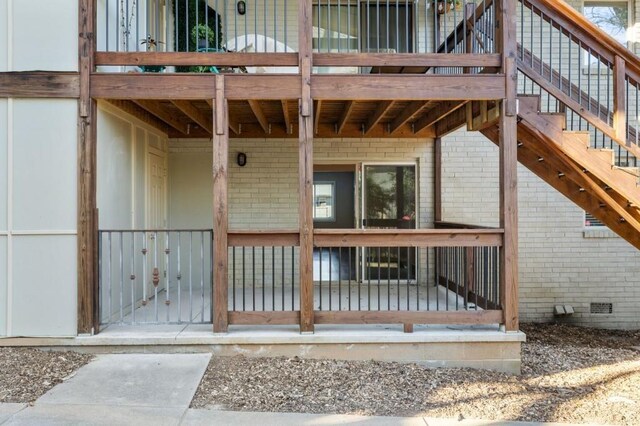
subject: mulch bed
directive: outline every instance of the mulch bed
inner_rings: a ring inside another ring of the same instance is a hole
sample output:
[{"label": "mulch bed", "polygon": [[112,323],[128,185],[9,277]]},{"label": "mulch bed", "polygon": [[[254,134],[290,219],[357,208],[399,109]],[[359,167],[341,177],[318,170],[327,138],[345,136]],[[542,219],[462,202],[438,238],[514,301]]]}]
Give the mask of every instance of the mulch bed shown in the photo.
[{"label": "mulch bed", "polygon": [[81,367],[86,364],[92,359],[91,355],[68,352],[47,352],[30,348],[20,348],[0,347],[0,403],[29,403],[34,401],[56,385],[62,382],[72,375]]},{"label": "mulch bed", "polygon": [[640,352],[630,347],[640,345],[640,332],[597,330],[561,325],[524,324],[521,329],[527,334],[528,342],[522,345],[522,376],[470,369],[428,369],[416,364],[275,358],[213,357],[192,403],[192,407],[248,411],[327,413],[396,416],[420,416],[498,420],[544,421],[580,423],[602,423],[628,425],[640,425]]}]

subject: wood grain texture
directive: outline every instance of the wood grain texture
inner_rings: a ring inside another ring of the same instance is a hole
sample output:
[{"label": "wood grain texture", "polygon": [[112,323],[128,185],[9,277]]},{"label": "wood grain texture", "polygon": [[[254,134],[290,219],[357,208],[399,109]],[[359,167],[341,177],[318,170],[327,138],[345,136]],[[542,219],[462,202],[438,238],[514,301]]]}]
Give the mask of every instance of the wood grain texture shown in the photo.
[{"label": "wood grain texture", "polygon": [[[79,0],[79,48],[78,52],[79,74],[67,75],[66,82],[60,81],[59,76],[55,77],[47,72],[43,81],[34,77],[43,76],[39,73],[20,74],[24,77],[31,76],[22,81],[36,84],[30,89],[42,90],[40,96],[59,97],[58,89],[71,90],[79,96],[78,105],[77,177],[77,331],[84,334],[97,332],[99,327],[97,258],[98,226],[96,188],[96,173],[97,139],[96,124],[97,104],[90,97],[90,76],[93,69],[93,53],[95,49],[94,23],[95,15],[94,3],[89,0]],[[0,75],[0,93],[4,86]]]},{"label": "wood grain texture", "polygon": [[300,246],[300,235],[299,230],[259,230],[257,231],[250,230],[246,231],[228,231],[228,245],[231,247],[269,247],[273,246],[280,247]]},{"label": "wood grain texture", "polygon": [[427,53],[313,53],[313,61],[316,66],[351,67],[355,66],[364,67],[474,67],[501,67],[501,54],[449,54]]},{"label": "wood grain texture", "polygon": [[457,229],[453,230],[439,229],[339,229],[315,229],[314,234],[314,246],[319,247],[455,247],[502,246],[503,233],[502,229]]},{"label": "wood grain texture", "polygon": [[388,75],[312,75],[311,80],[311,94],[314,99],[332,100],[337,99],[364,100],[481,100],[503,99],[505,95],[505,76],[501,74],[491,75]]},{"label": "wood grain texture", "polygon": [[225,333],[228,329],[228,197],[228,154],[229,148],[228,127],[228,109],[224,94],[225,77],[221,75],[216,75],[216,101],[213,114],[214,129],[213,134],[213,203],[214,243],[213,256],[214,278],[212,297],[214,332]]},{"label": "wood grain texture", "polygon": [[191,101],[185,100],[172,100],[171,102],[185,115],[191,120],[197,124],[208,133],[211,134],[213,133],[213,129],[212,120],[210,116],[206,115],[193,105]]},{"label": "wood grain texture", "polygon": [[278,311],[246,312],[242,311],[231,311],[229,314],[229,324],[240,325],[289,325],[298,324],[300,320],[300,311],[283,311]]},{"label": "wood grain texture", "polygon": [[501,322],[502,318],[502,311],[498,310],[486,310],[482,311],[439,311],[414,312],[402,311],[315,311],[314,315],[316,324],[452,324],[463,325],[496,324]]},{"label": "wood grain texture", "polygon": [[298,65],[298,53],[291,53],[231,52],[212,53],[194,52],[98,52],[95,56],[97,65],[104,65],[139,66],[143,65],[152,66],[205,66],[209,65],[235,67],[244,66],[251,67],[255,66],[274,67],[289,67]]},{"label": "wood grain texture", "polygon": [[[0,72],[0,98],[80,98],[80,86],[81,74],[72,72]],[[86,99],[89,99],[85,95],[81,111],[84,116],[88,115],[88,105]],[[87,59],[82,57],[80,67],[82,69],[87,66]],[[86,90],[88,77],[84,77],[84,90]],[[86,41],[81,41],[82,45],[86,47]]]}]

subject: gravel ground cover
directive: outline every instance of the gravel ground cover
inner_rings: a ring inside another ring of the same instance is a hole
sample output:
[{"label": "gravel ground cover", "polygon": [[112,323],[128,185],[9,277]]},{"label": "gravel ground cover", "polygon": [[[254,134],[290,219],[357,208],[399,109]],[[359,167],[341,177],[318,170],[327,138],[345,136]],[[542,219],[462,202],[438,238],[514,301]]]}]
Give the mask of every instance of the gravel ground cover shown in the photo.
[{"label": "gravel ground cover", "polygon": [[213,358],[192,403],[192,407],[250,411],[329,413],[400,416],[421,415],[435,417],[583,423],[603,423],[621,425],[640,425],[640,351],[631,348],[640,345],[640,332],[594,330],[563,325],[525,325],[521,329],[527,334],[528,342],[522,346],[523,374],[519,376],[469,369],[427,369],[415,364],[383,363],[370,361],[354,362],[284,358]]},{"label": "gravel ground cover", "polygon": [[68,352],[47,352],[30,348],[18,348],[0,347],[0,403],[29,403],[34,401],[56,385],[72,375],[81,367],[92,359],[91,355]]}]

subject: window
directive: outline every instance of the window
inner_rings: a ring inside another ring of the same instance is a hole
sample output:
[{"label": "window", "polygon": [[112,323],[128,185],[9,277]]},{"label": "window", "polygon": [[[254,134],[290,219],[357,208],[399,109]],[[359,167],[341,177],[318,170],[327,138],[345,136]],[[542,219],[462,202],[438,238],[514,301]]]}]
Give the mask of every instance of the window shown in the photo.
[{"label": "window", "polygon": [[317,4],[313,6],[313,49],[324,52],[354,52],[409,53],[413,51],[413,11],[412,6],[409,2],[399,3],[355,2],[348,5],[326,4]]},{"label": "window", "polygon": [[628,2],[612,1],[598,1],[596,2],[585,2],[583,14],[592,22],[602,29],[621,43],[626,46],[629,40],[627,32],[630,27],[629,12]]},{"label": "window", "polygon": [[606,226],[599,220],[589,213],[585,211],[585,221],[584,226],[587,228],[601,228]]},{"label": "window", "polygon": [[313,219],[316,221],[335,221],[335,182],[314,182],[313,187]]}]

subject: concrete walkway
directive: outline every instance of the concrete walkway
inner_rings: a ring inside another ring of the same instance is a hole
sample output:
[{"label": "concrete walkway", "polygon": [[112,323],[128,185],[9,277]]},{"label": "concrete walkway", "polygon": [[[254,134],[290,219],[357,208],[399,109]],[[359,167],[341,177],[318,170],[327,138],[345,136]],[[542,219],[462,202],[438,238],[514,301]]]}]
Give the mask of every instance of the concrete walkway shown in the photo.
[{"label": "concrete walkway", "polygon": [[327,425],[340,424],[376,426],[380,425],[435,426],[531,425],[535,423],[440,419],[417,417],[406,418],[392,417],[366,417],[362,416],[240,412],[189,409],[190,403],[210,360],[211,354],[122,354],[97,356],[95,360],[80,369],[74,377],[57,386],[37,400],[34,405],[18,404],[0,404],[0,425],[189,425],[250,425],[270,426]]}]

